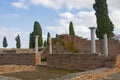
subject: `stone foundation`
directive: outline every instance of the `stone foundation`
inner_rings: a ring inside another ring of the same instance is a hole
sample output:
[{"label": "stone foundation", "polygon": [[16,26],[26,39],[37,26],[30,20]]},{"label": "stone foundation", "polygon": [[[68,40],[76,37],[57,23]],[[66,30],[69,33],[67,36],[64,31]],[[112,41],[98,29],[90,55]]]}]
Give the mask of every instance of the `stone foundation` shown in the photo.
[{"label": "stone foundation", "polygon": [[0,54],[0,65],[9,65],[13,64],[18,65],[34,65],[32,66],[36,65],[41,64],[41,54],[39,53],[30,53],[32,54],[24,53],[18,53],[20,54],[12,53],[4,53]]},{"label": "stone foundation", "polygon": [[116,56],[111,56],[107,57],[103,56],[100,56],[96,54],[49,54],[47,58],[47,65],[48,67],[57,68],[73,69],[86,70],[95,69],[103,67],[114,67],[116,60]]}]

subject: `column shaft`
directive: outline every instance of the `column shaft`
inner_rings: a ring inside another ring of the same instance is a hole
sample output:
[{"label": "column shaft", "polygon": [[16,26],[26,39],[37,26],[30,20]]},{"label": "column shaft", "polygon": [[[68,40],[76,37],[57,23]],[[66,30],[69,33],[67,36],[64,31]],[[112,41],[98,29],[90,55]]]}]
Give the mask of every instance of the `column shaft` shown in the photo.
[{"label": "column shaft", "polygon": [[107,58],[108,54],[108,43],[107,34],[104,34],[104,54]]},{"label": "column shaft", "polygon": [[38,37],[40,36],[35,36],[35,51],[37,54],[38,50]]},{"label": "column shaft", "polygon": [[91,53],[96,53],[96,49],[95,38],[95,33],[96,27],[92,27],[88,28],[91,30]]}]

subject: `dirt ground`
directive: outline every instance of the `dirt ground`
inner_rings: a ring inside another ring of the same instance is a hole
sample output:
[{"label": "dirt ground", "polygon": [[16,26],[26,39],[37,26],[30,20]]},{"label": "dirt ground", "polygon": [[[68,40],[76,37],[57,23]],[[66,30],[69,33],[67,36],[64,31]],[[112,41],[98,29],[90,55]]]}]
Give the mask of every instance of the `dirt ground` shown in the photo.
[{"label": "dirt ground", "polygon": [[12,77],[24,80],[37,80],[35,79],[47,80],[60,77],[65,75],[73,73],[80,72],[80,70],[71,70],[61,69],[49,68],[45,66],[37,66],[36,69],[36,71],[31,71],[17,72],[13,73],[1,74],[4,76]]}]

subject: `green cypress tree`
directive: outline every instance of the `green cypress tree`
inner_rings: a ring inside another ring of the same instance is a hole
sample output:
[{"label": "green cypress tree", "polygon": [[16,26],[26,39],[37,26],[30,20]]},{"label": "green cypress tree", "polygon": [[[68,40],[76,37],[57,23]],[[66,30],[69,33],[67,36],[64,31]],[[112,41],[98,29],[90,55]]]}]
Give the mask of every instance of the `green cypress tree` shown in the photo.
[{"label": "green cypress tree", "polygon": [[21,48],[21,44],[20,37],[19,35],[15,38],[16,42],[16,48]]},{"label": "green cypress tree", "polygon": [[8,45],[6,37],[4,35],[3,42],[3,47],[5,47],[5,49]]},{"label": "green cypress tree", "polygon": [[30,33],[29,42],[29,48],[33,48],[34,44],[34,38],[33,33]]},{"label": "green cypress tree", "polygon": [[56,39],[58,36],[58,34],[56,34]]},{"label": "green cypress tree", "polygon": [[69,27],[69,35],[75,36],[74,27],[73,29],[73,24],[74,23],[70,22]]},{"label": "green cypress tree", "polygon": [[95,0],[95,4],[93,4],[93,7],[96,12],[95,14],[97,19],[97,27],[96,34],[99,39],[103,39],[103,34],[107,34],[108,35],[108,39],[110,39],[114,34],[113,35],[114,26],[110,19],[108,15],[108,12],[106,0]]},{"label": "green cypress tree", "polygon": [[47,38],[47,46],[49,46],[49,45],[50,33],[48,31]]},{"label": "green cypress tree", "polygon": [[29,48],[34,48],[35,46],[35,36],[38,35],[39,36],[38,39],[38,46],[41,47],[42,47],[43,43],[42,34],[42,30],[40,25],[39,22],[35,21],[34,24],[34,28],[32,33],[30,33],[29,44]]},{"label": "green cypress tree", "polygon": [[44,47],[47,47],[47,41],[45,39],[44,43]]}]

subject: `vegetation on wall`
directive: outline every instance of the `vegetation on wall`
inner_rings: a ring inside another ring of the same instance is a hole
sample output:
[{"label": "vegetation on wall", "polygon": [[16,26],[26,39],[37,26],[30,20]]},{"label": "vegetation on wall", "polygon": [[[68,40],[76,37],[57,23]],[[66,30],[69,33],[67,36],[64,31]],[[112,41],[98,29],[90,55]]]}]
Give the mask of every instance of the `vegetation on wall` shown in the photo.
[{"label": "vegetation on wall", "polygon": [[[80,50],[76,49],[74,41],[74,36],[72,36],[70,37],[69,35],[67,34],[64,34],[60,35],[56,35],[59,36],[51,41],[53,41],[53,45],[60,44],[59,47],[59,49],[61,45],[66,51],[74,53],[79,53],[79,51]],[[69,39],[69,38],[72,38],[70,39]],[[68,39],[68,37],[69,36],[69,37]],[[57,49],[56,50],[57,52]],[[59,50],[58,51],[59,53]]]}]

